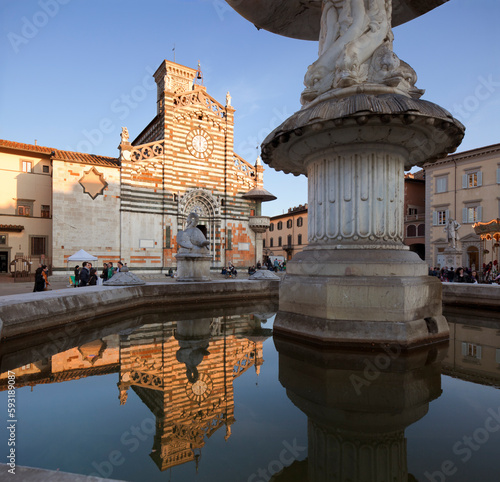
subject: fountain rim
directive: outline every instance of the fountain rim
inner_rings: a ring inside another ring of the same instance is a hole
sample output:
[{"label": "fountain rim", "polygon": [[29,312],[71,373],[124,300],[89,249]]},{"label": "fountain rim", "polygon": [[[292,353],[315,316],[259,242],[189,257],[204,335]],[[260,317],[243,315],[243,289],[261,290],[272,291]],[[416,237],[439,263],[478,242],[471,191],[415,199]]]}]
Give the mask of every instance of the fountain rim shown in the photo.
[{"label": "fountain rim", "polygon": [[[280,35],[297,39],[317,41],[320,34],[321,0],[310,0],[308,7],[304,8],[304,0],[225,0],[229,5],[238,13],[247,20],[253,23],[258,30],[262,29]],[[450,0],[393,0],[391,24],[393,28],[416,18],[448,2]]]}]

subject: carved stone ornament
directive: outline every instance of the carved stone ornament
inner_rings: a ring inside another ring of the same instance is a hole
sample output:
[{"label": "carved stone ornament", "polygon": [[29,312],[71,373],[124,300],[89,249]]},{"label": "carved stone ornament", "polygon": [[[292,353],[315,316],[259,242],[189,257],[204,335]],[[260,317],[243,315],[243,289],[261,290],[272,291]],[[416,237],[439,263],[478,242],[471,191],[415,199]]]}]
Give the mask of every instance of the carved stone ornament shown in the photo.
[{"label": "carved stone ornament", "polygon": [[179,214],[182,214],[186,216],[191,212],[196,212],[201,218],[210,218],[219,216],[220,212],[220,201],[217,197],[213,196],[209,190],[195,188],[193,189],[189,189],[181,198],[179,202]]},{"label": "carved stone ornament", "polygon": [[[319,58],[309,67],[304,79],[305,88],[301,97],[302,104],[306,104],[327,92],[341,96],[353,94],[353,90],[348,88],[364,84],[366,92],[389,92],[407,95],[417,99],[425,92],[415,87],[417,77],[415,71],[406,63],[400,60],[393,51],[393,35],[391,29],[392,0],[323,0],[319,46]],[[371,89],[366,88],[372,84]]]},{"label": "carved stone ornament", "polygon": [[421,15],[444,3],[447,0],[226,0],[235,10],[257,27],[288,37],[311,40],[319,40],[319,57],[308,69],[304,79],[305,88],[301,97],[302,104],[306,105],[323,96],[346,96],[358,91],[357,87],[362,86],[362,93],[395,93],[417,98],[424,93],[415,87],[416,75],[413,69],[394,54],[392,50],[393,37],[391,27],[397,26]]},{"label": "carved stone ornament", "polygon": [[94,200],[98,195],[102,195],[104,190],[107,188],[108,184],[104,179],[104,175],[100,173],[93,166],[89,171],[85,172],[83,177],[78,181],[83,188],[83,192],[87,194]]}]

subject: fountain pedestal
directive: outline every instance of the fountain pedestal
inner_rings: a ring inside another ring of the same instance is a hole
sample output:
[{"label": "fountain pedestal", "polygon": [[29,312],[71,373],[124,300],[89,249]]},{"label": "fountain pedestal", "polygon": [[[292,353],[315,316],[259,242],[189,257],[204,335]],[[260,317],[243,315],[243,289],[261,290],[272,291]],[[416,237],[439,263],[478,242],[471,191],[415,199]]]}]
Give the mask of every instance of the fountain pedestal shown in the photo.
[{"label": "fountain pedestal", "polygon": [[414,70],[393,52],[393,35],[391,27],[412,19],[442,4],[444,0],[303,0],[299,1],[279,0],[226,0],[239,12],[258,27],[286,36],[319,40],[318,59],[308,67],[301,96],[302,108],[271,133],[262,144],[262,160],[277,170],[308,176],[308,247],[287,264],[287,274],[280,286],[280,311],[274,325],[275,331],[324,343],[360,344],[393,343],[407,347],[436,341],[448,337],[448,326],[441,313],[441,286],[438,279],[429,278],[427,266],[403,244],[404,194],[404,170],[439,159],[456,150],[463,137],[464,127],[445,110],[435,104],[419,99],[424,92],[416,87],[417,76]]},{"label": "fountain pedestal", "polygon": [[299,111],[267,137],[262,146],[262,159],[276,169],[297,174],[306,174],[308,178],[308,247],[287,263],[287,274],[280,287],[280,311],[274,326],[275,330],[302,337],[306,336],[320,342],[352,344],[394,343],[404,346],[418,345],[448,337],[448,327],[441,310],[441,284],[437,278],[428,276],[428,266],[403,243],[404,229],[404,171],[414,165],[442,155],[455,148],[462,138],[463,128],[447,111],[432,103],[396,94],[369,94],[359,93],[348,97],[324,99]]}]

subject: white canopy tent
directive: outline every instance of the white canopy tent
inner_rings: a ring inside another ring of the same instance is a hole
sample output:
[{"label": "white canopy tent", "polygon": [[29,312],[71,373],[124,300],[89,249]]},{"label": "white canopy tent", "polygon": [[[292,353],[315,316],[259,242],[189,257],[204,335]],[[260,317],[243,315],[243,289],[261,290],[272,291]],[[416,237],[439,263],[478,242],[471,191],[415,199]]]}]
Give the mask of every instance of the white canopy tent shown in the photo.
[{"label": "white canopy tent", "polygon": [[81,249],[80,250],[69,257],[68,256],[67,263],[67,267],[66,265],[67,272],[70,276],[73,274],[70,268],[69,267],[69,263],[82,262],[86,261],[89,262],[93,262],[98,260],[98,258],[88,253],[85,250]]},{"label": "white canopy tent", "polygon": [[99,259],[98,258],[88,253],[85,250],[81,249],[79,251],[69,257],[68,256],[67,262],[82,261],[96,261]]}]

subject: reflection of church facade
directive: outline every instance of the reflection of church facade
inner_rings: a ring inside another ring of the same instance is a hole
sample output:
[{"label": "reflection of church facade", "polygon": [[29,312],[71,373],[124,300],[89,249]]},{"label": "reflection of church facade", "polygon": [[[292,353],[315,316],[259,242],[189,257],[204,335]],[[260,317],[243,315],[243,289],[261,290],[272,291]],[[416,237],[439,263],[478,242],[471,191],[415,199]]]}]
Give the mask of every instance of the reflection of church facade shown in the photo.
[{"label": "reflection of church facade", "polygon": [[227,265],[229,261],[238,266],[254,264],[262,258],[262,235],[269,223],[269,218],[261,216],[260,207],[262,201],[275,198],[263,188],[263,168],[259,161],[252,166],[233,151],[234,111],[229,94],[224,105],[212,98],[203,85],[196,84],[202,77],[201,72],[164,60],[154,75],[157,86],[157,113],[151,122],[130,143],[127,129],[123,127],[119,158],[76,153],[40,146],[0,140],[0,170],[10,173],[7,179],[2,173],[5,194],[0,211],[0,254],[5,262],[3,267],[21,255],[52,261],[54,268],[65,268],[67,258],[82,248],[103,261],[125,261],[131,268],[154,269],[175,266],[176,234],[182,229],[190,212],[195,211],[200,217],[200,227],[209,241],[213,267]]},{"label": "reflection of church facade", "polygon": [[[119,373],[117,404],[126,404],[131,389],[150,410],[156,421],[156,429],[151,456],[161,471],[193,460],[197,465],[203,447],[208,439],[217,431],[223,429],[226,441],[231,436],[231,426],[235,422],[233,381],[251,368],[258,374],[263,361],[262,344],[268,333],[260,329],[261,319],[252,314],[226,316],[175,322],[153,323],[129,330],[124,334],[111,335],[25,365],[13,370],[16,375],[16,387],[33,386],[113,373]],[[7,391],[7,372],[0,375],[0,391]]]}]

